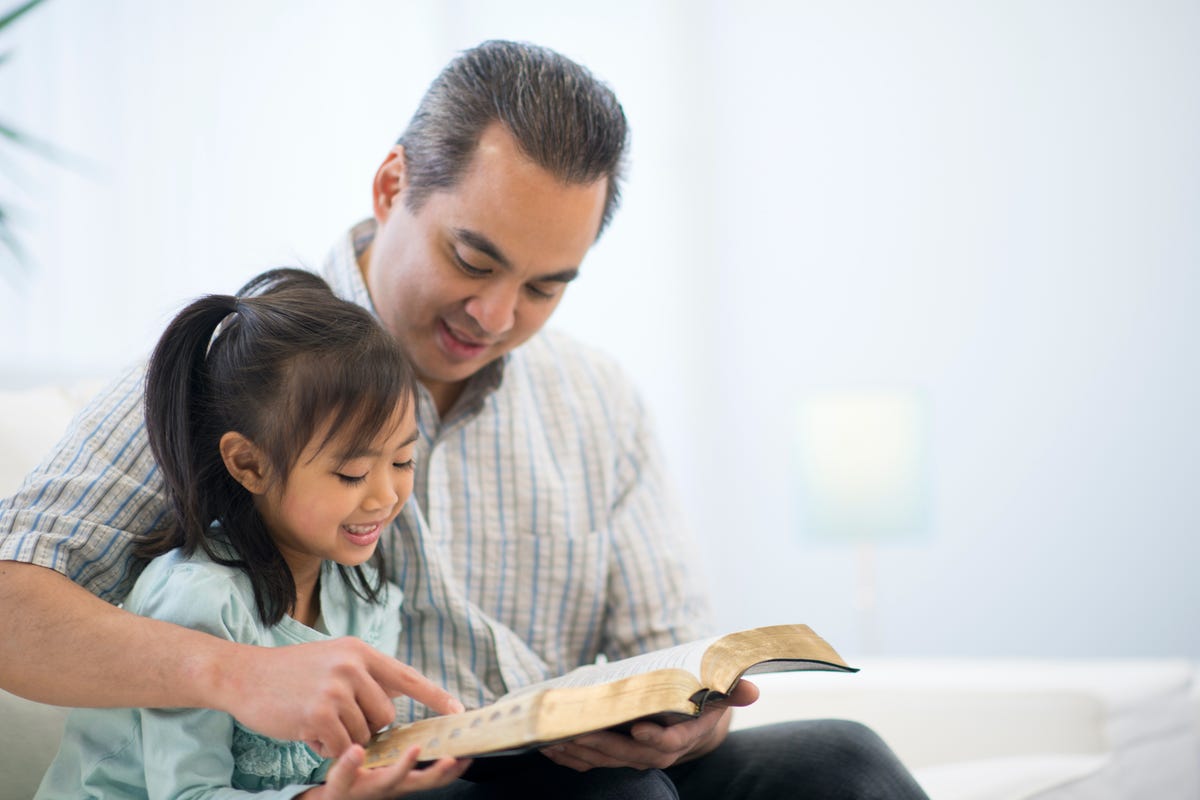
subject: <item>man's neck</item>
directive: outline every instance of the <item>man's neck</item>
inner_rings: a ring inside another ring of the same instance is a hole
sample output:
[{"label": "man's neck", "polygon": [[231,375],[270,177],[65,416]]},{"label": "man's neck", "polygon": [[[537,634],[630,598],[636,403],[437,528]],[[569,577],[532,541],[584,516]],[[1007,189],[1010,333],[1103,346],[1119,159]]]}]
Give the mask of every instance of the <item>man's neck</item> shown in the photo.
[{"label": "man's neck", "polygon": [[462,394],[467,382],[466,380],[451,383],[421,380],[422,384],[429,393],[440,418],[445,419],[447,415],[454,406]]}]

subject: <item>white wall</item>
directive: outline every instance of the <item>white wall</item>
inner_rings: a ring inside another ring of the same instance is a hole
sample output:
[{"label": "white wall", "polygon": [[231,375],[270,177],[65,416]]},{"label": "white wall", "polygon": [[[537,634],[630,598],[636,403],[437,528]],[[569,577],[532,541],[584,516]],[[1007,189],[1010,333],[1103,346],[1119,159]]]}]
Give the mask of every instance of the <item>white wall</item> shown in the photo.
[{"label": "white wall", "polygon": [[723,523],[754,531],[770,549],[790,554],[759,565],[777,598],[839,632],[848,624],[836,601],[854,565],[843,550],[809,548],[788,529],[791,508],[786,443],[769,431],[786,424],[796,396],[828,386],[907,386],[928,398],[933,420],[933,525],[927,542],[884,549],[879,560],[881,646],[892,652],[1199,654],[1200,503],[1192,485],[1200,471],[1198,324],[1200,277],[1200,9],[1195,3],[948,2],[911,4],[842,3],[798,12],[781,24],[771,8],[719,13],[716,56],[725,66],[713,95],[726,98],[716,140],[741,145],[721,163],[720,319],[727,320],[719,351],[728,390],[721,398],[739,463]]},{"label": "white wall", "polygon": [[368,213],[369,179],[429,80],[455,51],[489,37],[523,38],[554,46],[588,65],[617,89],[634,126],[633,167],[623,210],[592,256],[554,321],[620,356],[647,391],[702,545],[701,563],[730,577],[717,587],[724,626],[807,620],[850,655],[863,649],[854,610],[855,552],[806,537],[797,510],[789,431],[798,401],[823,389],[900,388],[925,398],[932,423],[931,525],[925,536],[878,552],[879,649],[892,654],[1199,655],[1200,533],[1197,347],[1200,325],[1200,7],[1195,2],[915,2],[768,3],[352,2],[262,0],[254,3],[50,0],[0,41],[16,52],[0,69],[0,118],[58,143],[84,164],[57,168],[0,147],[0,199],[19,206],[32,270],[26,280],[0,282],[0,368],[9,384],[48,374],[109,372],[143,354],[178,304],[201,291],[229,290],[260,268],[297,259],[314,264],[343,227]]}]

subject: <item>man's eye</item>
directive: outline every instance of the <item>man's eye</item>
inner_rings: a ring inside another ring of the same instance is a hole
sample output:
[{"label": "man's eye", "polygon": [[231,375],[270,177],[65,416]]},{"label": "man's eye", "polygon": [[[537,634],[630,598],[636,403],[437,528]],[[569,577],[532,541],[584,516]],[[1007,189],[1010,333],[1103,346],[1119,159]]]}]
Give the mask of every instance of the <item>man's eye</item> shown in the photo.
[{"label": "man's eye", "polygon": [[358,484],[365,480],[366,476],[365,474],[356,476],[339,473],[335,473],[339,480],[348,485],[353,485]]},{"label": "man's eye", "polygon": [[554,291],[543,288],[535,284],[528,284],[526,288],[529,294],[538,299],[548,299],[554,296]]},{"label": "man's eye", "polygon": [[459,268],[467,274],[473,277],[481,277],[489,274],[489,270],[477,268],[470,264],[456,251],[453,251],[453,257]]}]

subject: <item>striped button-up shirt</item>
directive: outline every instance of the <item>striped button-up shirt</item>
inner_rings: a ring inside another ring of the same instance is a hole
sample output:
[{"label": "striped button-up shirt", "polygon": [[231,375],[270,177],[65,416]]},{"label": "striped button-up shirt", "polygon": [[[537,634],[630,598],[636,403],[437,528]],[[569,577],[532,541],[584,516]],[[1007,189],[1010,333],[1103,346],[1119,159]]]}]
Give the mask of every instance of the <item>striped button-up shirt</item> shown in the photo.
[{"label": "striped button-up shirt", "polygon": [[[389,576],[404,590],[399,656],[474,708],[520,686],[560,674],[603,654],[615,659],[706,635],[708,607],[689,566],[696,554],[684,530],[645,409],[625,376],[611,360],[561,334],[545,331],[472,377],[454,409],[443,420],[423,387],[418,396],[419,439],[414,494],[383,541]],[[61,443],[13,497],[0,502],[0,560],[19,560],[54,568],[109,602],[121,602],[142,567],[131,555],[132,536],[170,523],[163,485],[147,443],[141,404],[143,371],[137,368],[102,393],[76,419]],[[355,227],[332,251],[324,275],[340,296],[372,309],[356,258],[374,233],[370,220]],[[401,703],[406,716],[423,716],[423,706]]]}]

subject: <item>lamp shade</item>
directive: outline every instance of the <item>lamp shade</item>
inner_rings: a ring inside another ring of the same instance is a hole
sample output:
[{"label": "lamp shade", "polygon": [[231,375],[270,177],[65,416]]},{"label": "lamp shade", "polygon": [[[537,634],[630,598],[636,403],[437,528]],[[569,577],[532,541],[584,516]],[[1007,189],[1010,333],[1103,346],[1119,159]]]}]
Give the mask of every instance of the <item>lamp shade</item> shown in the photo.
[{"label": "lamp shade", "polygon": [[916,392],[896,391],[823,392],[800,400],[795,435],[801,530],[803,536],[831,542],[885,542],[915,539],[927,532],[929,498],[927,413],[923,399]]}]

